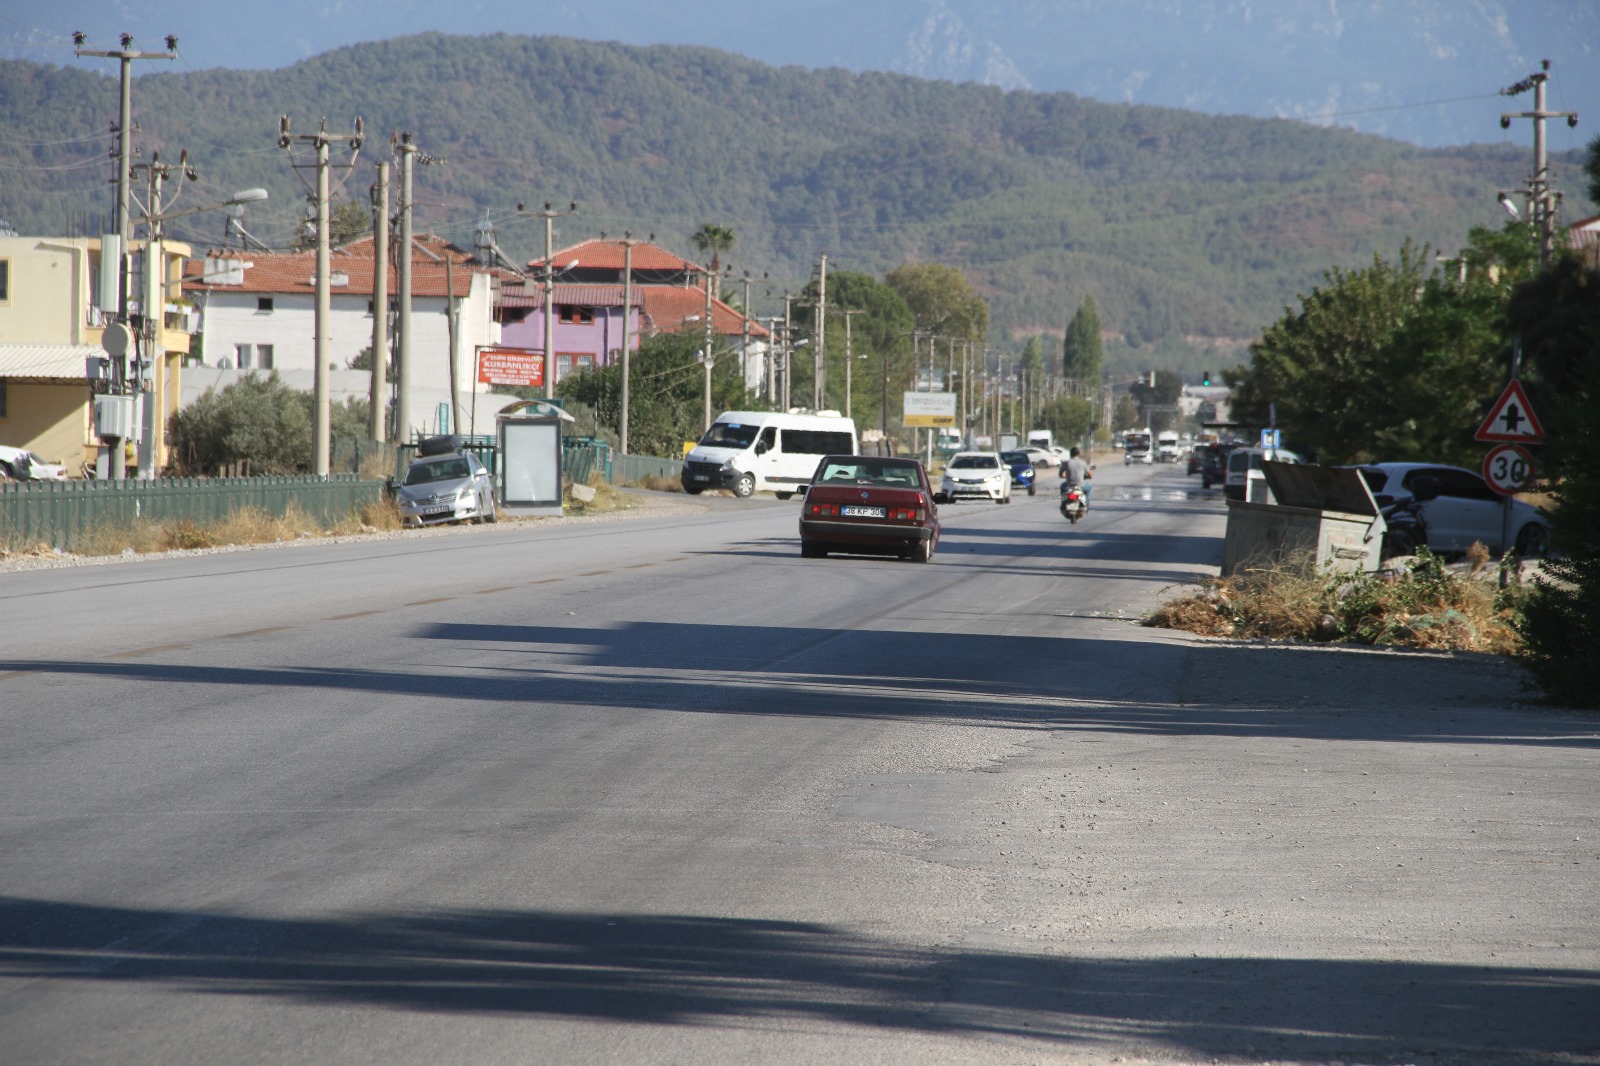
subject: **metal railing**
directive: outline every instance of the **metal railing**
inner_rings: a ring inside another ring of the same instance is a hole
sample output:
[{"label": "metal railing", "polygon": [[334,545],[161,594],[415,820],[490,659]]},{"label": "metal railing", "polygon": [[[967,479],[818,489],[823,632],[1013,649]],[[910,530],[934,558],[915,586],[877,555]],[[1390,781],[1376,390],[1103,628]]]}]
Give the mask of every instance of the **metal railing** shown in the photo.
[{"label": "metal railing", "polygon": [[113,481],[0,482],[0,543],[16,546],[43,543],[62,550],[74,550],[94,528],[127,526],[141,521],[215,523],[249,507],[282,517],[293,506],[326,524],[333,524],[366,504],[382,500],[384,482],[360,479],[357,475],[334,475],[326,479],[302,476],[278,476],[239,478],[183,478]]}]

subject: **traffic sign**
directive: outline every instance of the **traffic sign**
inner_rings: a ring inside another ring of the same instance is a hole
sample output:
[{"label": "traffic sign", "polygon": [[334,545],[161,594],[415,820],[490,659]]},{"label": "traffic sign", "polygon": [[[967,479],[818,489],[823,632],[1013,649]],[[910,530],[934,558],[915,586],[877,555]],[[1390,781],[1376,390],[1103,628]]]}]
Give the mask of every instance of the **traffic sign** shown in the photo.
[{"label": "traffic sign", "polygon": [[1518,379],[1512,378],[1476,432],[1475,439],[1484,442],[1539,443],[1544,440],[1544,432]]},{"label": "traffic sign", "polygon": [[1534,473],[1533,459],[1527,451],[1514,444],[1499,444],[1488,452],[1483,463],[1483,476],[1489,487],[1499,494],[1508,496],[1516,494],[1533,481]]}]

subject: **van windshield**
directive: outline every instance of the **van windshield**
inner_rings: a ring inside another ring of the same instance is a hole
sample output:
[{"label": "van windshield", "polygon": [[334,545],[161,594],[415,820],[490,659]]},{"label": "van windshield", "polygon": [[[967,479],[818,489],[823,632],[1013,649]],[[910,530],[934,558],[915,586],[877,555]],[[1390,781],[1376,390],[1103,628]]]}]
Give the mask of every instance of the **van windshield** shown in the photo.
[{"label": "van windshield", "polygon": [[742,449],[748,448],[754,441],[760,430],[760,426],[745,424],[715,422],[699,442],[700,445]]}]

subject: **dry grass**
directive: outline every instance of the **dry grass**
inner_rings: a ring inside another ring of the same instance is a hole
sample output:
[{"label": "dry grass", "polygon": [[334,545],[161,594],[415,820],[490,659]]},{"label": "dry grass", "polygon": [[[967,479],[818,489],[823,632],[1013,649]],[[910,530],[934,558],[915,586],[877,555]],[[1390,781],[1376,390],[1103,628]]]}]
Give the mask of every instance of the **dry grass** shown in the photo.
[{"label": "dry grass", "polygon": [[595,492],[592,500],[584,501],[571,494],[570,485],[564,496],[564,512],[575,515],[605,513],[630,509],[633,505],[631,500],[617,488],[606,482],[598,474],[591,476],[586,485]]},{"label": "dry grass", "polygon": [[677,477],[669,476],[659,476],[655,477],[647,477],[630,483],[631,486],[654,491],[683,493],[683,489],[680,481]]},{"label": "dry grass", "polygon": [[1424,552],[1409,570],[1376,574],[1326,574],[1311,576],[1292,562],[1206,581],[1196,590],[1160,608],[1145,620],[1147,625],[1185,630],[1203,635],[1251,639],[1307,640],[1515,654],[1521,643],[1514,624],[1524,591],[1518,584],[1499,590],[1495,571],[1486,569],[1487,551],[1467,554],[1472,570],[1465,575],[1447,570],[1439,559]]},{"label": "dry grass", "polygon": [[327,525],[292,504],[281,517],[256,508],[241,508],[215,523],[205,525],[186,518],[163,522],[141,520],[124,525],[101,525],[90,530],[75,547],[75,554],[87,556],[154,553],[175,550],[191,550],[230,545],[274,543],[308,537],[345,535],[400,529],[399,513],[391,500],[378,500],[363,505],[357,510]]}]

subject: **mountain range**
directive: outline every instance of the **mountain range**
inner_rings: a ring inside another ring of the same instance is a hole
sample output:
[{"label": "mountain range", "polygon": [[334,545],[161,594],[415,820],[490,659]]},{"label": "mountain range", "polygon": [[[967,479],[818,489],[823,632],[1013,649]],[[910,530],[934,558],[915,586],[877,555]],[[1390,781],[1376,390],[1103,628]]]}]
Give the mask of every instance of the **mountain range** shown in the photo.
[{"label": "mountain range", "polygon": [[[70,31],[85,30],[93,48],[112,47],[119,32],[131,32],[139,47],[158,50],[167,33],[181,42],[171,70],[278,69],[344,45],[433,31],[455,35],[534,34],[643,45],[704,45],[779,66],[877,71],[1043,92],[1065,91],[1100,101],[1171,106],[1213,114],[1295,118],[1434,146],[1499,141],[1498,114],[1513,108],[1495,94],[1551,61],[1550,107],[1600,115],[1600,4],[1593,0],[1181,0],[908,0],[863,5],[857,0],[675,0],[611,0],[604,4],[562,0],[519,6],[467,0],[445,5],[418,0],[281,0],[271,5],[108,5],[102,0],[60,0],[0,17],[0,57],[59,63],[72,55]],[[1553,147],[1579,148],[1577,137],[1555,129]]]},{"label": "mountain range", "polygon": [[[704,47],[607,44],[561,38],[425,34],[335,49],[281,70],[157,72],[136,79],[134,112],[142,157],[175,161],[184,149],[199,174],[168,206],[199,205],[252,185],[268,188],[272,201],[243,220],[254,235],[277,247],[297,239],[306,210],[308,152],[278,149],[280,115],[304,133],[326,118],[334,143],[336,197],[362,202],[395,133],[405,130],[436,164],[416,170],[417,225],[469,247],[486,224],[515,260],[542,253],[542,224],[517,206],[578,201],[579,212],[559,219],[558,244],[629,232],[694,258],[689,235],[707,221],[733,227],[738,241],[724,261],[754,276],[753,304],[763,314],[804,283],[822,252],[834,267],[877,274],[906,261],[939,261],[961,268],[991,303],[992,343],[1006,345],[1037,333],[1060,333],[1083,296],[1095,295],[1105,327],[1131,349],[1240,347],[1333,265],[1358,266],[1413,239],[1453,253],[1471,227],[1504,223],[1495,193],[1519,186],[1530,168],[1528,149],[1501,144],[1435,149],[1293,121],[1207,116],[1188,111],[875,72],[772,66]],[[109,73],[15,60],[0,62],[0,213],[23,233],[100,232],[110,211],[107,156],[118,97]],[[221,243],[224,218],[202,214],[170,223],[172,235],[204,245]],[[1555,154],[1555,184],[1567,193],[1568,218],[1584,210],[1576,152]],[[359,115],[367,135],[356,163],[345,141]]]}]

